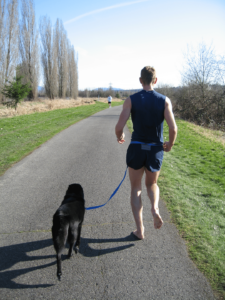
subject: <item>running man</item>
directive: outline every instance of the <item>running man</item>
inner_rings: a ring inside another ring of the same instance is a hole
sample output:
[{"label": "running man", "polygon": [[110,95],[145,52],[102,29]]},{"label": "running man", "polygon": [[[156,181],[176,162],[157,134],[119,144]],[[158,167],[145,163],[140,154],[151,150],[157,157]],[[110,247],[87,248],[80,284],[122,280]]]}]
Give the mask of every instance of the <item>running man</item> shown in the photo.
[{"label": "running man", "polygon": [[108,98],[107,98],[109,106],[109,108],[111,108],[111,104],[112,98],[110,94]]},{"label": "running man", "polygon": [[[130,144],[127,150],[126,162],[129,169],[129,175],[131,186],[131,206],[136,225],[136,229],[133,233],[137,239],[144,239],[144,230],[142,213],[143,209],[141,198],[142,187],[141,183],[144,172],[145,174],[145,182],[149,198],[152,206],[151,211],[153,216],[155,229],[161,228],[163,221],[159,213],[159,189],[157,182],[162,164],[164,151],[169,152],[173,147],[177,134],[177,127],[172,110],[171,100],[165,96],[154,91],[154,86],[157,82],[156,72],[154,68],[147,66],[141,70],[140,84],[142,84],[143,90],[128,97],[123,104],[123,109],[121,113],[117,124],[115,128],[115,132],[117,137],[117,141],[122,145],[125,141],[125,135],[123,129],[130,115],[133,123],[133,131]],[[164,118],[169,126],[169,141],[163,142],[163,126]],[[154,145],[149,146],[149,143]]]}]

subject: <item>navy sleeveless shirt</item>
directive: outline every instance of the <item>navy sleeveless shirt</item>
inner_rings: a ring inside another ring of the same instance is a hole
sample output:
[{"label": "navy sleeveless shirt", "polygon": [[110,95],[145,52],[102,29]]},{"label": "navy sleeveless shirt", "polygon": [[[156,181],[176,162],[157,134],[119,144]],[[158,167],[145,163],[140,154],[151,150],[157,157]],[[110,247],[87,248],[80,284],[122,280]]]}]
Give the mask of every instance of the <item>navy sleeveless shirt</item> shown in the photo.
[{"label": "navy sleeveless shirt", "polygon": [[131,116],[133,124],[133,132],[131,137],[132,141],[137,141],[147,143],[163,143],[163,128],[164,116],[165,102],[166,96],[163,95],[153,90],[149,91],[143,90],[130,96],[131,101],[132,105],[131,112]]}]

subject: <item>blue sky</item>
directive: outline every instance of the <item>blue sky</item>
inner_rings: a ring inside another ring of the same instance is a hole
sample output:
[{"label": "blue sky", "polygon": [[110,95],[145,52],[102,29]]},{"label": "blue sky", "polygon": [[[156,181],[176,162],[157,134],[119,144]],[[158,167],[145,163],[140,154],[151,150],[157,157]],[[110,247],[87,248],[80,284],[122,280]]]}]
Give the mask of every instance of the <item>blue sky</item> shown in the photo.
[{"label": "blue sky", "polygon": [[119,1],[105,0],[85,0],[81,1],[75,0],[34,0],[37,20],[39,23],[39,16],[48,15],[54,24],[58,17],[62,20],[70,40],[78,54],[79,89],[104,87],[108,87],[110,83],[116,88],[133,89],[141,87],[139,83],[140,70],[147,65],[155,66],[157,72],[158,84],[169,84],[177,87],[181,82],[180,74],[183,64],[183,53],[188,45],[196,47],[202,42],[208,45],[213,44],[216,54],[225,55],[225,0],[219,0],[171,0],[160,0],[156,1],[148,0],[123,0]]}]

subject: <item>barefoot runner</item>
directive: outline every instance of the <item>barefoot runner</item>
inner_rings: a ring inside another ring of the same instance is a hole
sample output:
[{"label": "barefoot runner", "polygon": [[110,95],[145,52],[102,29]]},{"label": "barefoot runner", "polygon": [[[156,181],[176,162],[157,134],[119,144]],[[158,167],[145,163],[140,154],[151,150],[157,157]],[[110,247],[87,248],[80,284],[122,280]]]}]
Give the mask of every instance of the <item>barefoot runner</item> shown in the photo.
[{"label": "barefoot runner", "polygon": [[[144,239],[144,230],[142,213],[143,209],[141,198],[141,190],[142,192],[141,181],[145,172],[145,182],[152,207],[151,210],[153,216],[155,229],[159,229],[162,225],[163,221],[159,213],[159,189],[157,182],[162,164],[164,151],[169,152],[174,144],[177,133],[177,128],[173,113],[170,99],[165,96],[154,91],[154,86],[157,81],[155,69],[148,66],[141,70],[140,84],[142,84],[143,90],[128,97],[123,104],[123,109],[121,113],[117,124],[115,128],[115,132],[117,137],[117,141],[122,145],[125,141],[125,135],[123,129],[131,113],[133,125],[133,131],[131,139],[131,143],[128,147],[126,161],[129,168],[129,175],[131,186],[131,206],[137,229],[132,233],[139,239]],[[169,126],[169,141],[163,142],[163,124],[164,118]],[[152,145],[145,145],[147,144],[154,144]]]}]

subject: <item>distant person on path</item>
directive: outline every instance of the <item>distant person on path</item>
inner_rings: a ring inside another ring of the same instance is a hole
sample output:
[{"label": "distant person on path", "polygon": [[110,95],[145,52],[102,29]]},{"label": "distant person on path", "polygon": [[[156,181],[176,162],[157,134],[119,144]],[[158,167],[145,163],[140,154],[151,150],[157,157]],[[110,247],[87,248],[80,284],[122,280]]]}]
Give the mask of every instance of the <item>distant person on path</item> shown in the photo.
[{"label": "distant person on path", "polygon": [[[162,225],[163,221],[159,213],[159,188],[157,183],[163,159],[164,151],[169,152],[174,144],[177,134],[177,128],[173,113],[170,99],[165,96],[154,91],[154,86],[157,82],[156,72],[154,68],[147,66],[141,70],[140,84],[142,84],[143,90],[128,97],[123,104],[123,109],[121,113],[117,124],[115,128],[115,132],[117,137],[117,141],[122,145],[125,141],[125,135],[123,129],[130,115],[133,123],[133,131],[130,144],[127,150],[126,162],[129,169],[129,175],[131,186],[131,205],[133,214],[136,224],[136,229],[133,233],[137,239],[144,239],[144,230],[142,213],[143,209],[141,198],[142,187],[140,183],[145,172],[145,182],[152,207],[151,210],[153,216],[155,229],[159,229]],[[163,124],[164,118],[169,126],[169,141],[163,142]],[[155,145],[153,146],[145,145],[150,143]],[[134,142],[140,142],[135,144]]]},{"label": "distant person on path", "polygon": [[110,94],[108,98],[107,98],[109,106],[109,108],[111,108],[111,104],[112,98]]}]

